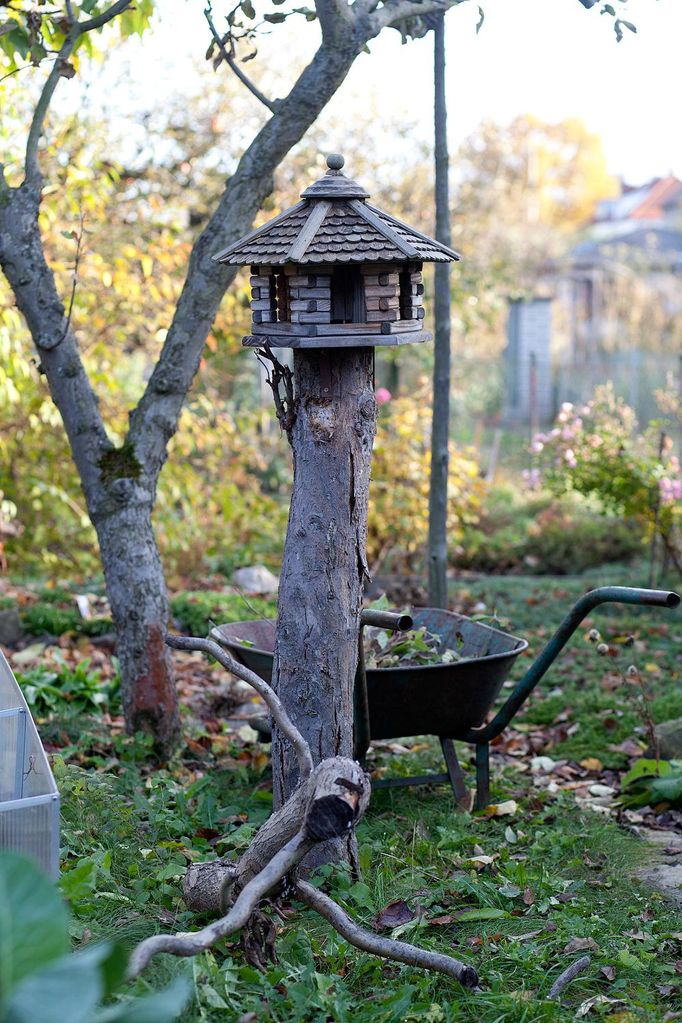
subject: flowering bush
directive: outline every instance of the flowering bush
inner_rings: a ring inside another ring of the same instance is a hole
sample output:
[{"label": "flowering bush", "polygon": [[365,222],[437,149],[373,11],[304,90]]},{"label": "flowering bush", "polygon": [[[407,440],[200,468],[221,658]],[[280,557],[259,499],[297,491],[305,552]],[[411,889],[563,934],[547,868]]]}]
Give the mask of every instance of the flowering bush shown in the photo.
[{"label": "flowering bush", "polygon": [[616,396],[611,383],[597,388],[593,400],[579,409],[570,403],[563,404],[552,429],[533,438],[531,448],[545,485],[556,494],[573,491],[594,499],[602,511],[633,518],[643,524],[648,535],[659,533],[678,570],[682,566],[675,538],[682,509],[682,477],[678,458],[672,454],[672,440],[665,435],[638,434],[635,412],[624,401]]}]

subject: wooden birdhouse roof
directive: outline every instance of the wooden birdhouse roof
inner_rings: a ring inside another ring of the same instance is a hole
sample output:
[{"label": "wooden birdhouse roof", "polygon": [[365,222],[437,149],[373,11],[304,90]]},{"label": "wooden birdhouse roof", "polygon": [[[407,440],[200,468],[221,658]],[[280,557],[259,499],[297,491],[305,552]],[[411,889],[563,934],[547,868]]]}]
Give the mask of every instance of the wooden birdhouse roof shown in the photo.
[{"label": "wooden birdhouse roof", "polygon": [[215,261],[236,265],[332,264],[429,262],[447,262],[460,259],[457,253],[367,202],[369,195],[361,186],[341,173],[344,158],[333,155],[328,158],[329,171],[303,192],[301,201],[250,234],[215,255]]}]

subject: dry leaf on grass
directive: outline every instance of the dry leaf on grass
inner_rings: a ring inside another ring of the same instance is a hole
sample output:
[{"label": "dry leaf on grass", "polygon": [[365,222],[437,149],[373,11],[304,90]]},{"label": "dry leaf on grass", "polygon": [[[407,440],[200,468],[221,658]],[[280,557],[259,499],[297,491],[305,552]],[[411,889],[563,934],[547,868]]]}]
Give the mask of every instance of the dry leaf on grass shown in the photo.
[{"label": "dry leaf on grass", "polygon": [[374,923],[375,929],[392,929],[410,922],[416,915],[404,900],[397,900],[385,906],[376,916]]},{"label": "dry leaf on grass", "polygon": [[584,951],[598,950],[598,944],[590,937],[573,937],[562,951],[567,954]]}]

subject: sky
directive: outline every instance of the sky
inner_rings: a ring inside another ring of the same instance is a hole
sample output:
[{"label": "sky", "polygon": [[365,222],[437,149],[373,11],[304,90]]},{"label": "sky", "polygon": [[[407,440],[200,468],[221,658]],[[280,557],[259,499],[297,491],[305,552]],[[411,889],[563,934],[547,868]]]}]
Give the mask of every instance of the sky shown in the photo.
[{"label": "sky", "polygon": [[[477,35],[478,2],[466,2],[447,15],[447,88],[450,144],[453,150],[484,118],[504,122],[526,112],[551,122],[576,115],[602,137],[609,169],[634,184],[672,172],[682,177],[682,133],[679,128],[680,50],[682,43],[682,0],[629,0],[621,14],[639,27],[637,35],[626,32],[622,42],[616,43],[612,18],[583,8],[577,0],[481,0],[486,21]],[[169,91],[192,87],[209,38],[202,14],[204,0],[159,0],[160,14],[150,35],[112,54],[104,69],[94,74],[89,87],[89,102],[110,105],[115,82],[120,112],[130,114],[154,101],[161,102]],[[370,95],[375,108],[414,126],[410,136],[427,143],[431,136],[432,84],[432,38],[401,44],[399,33],[387,29],[371,45],[371,54],[361,55],[323,117],[345,120],[352,134],[353,111],[360,111]],[[315,50],[319,29],[299,19],[274,28],[271,39],[262,42],[258,59],[245,67],[262,80],[271,95],[283,95],[299,70]],[[330,140],[334,148],[343,149],[343,138]],[[218,26],[220,5],[213,3]]]}]

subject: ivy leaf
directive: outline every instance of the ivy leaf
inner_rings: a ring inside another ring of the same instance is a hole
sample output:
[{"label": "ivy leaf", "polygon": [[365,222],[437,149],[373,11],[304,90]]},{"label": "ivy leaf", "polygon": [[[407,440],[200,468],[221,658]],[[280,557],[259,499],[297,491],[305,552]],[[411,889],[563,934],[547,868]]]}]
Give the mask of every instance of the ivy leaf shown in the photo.
[{"label": "ivy leaf", "polygon": [[278,24],[283,23],[286,19],[286,15],[283,13],[269,13],[264,15],[264,20],[272,24]]},{"label": "ivy leaf", "polygon": [[241,7],[244,14],[248,19],[253,20],[255,19],[256,15],[255,9],[251,1],[252,0],[243,0]]}]

